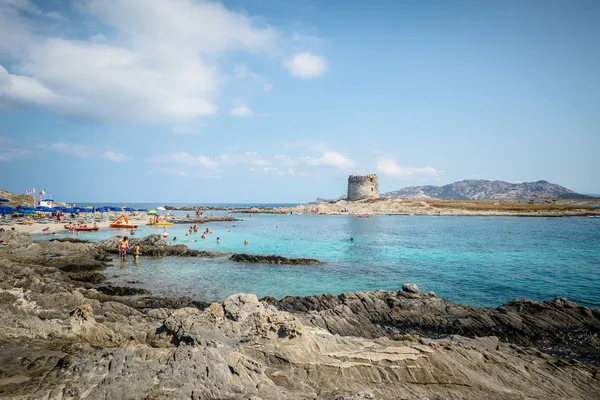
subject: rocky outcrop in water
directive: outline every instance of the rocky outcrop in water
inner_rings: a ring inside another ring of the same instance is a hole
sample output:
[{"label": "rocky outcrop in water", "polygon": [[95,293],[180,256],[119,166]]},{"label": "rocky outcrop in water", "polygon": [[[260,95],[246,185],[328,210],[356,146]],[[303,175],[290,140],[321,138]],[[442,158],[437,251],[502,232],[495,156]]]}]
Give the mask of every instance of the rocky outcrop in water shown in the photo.
[{"label": "rocky outcrop in water", "polygon": [[[256,263],[286,265],[310,265],[319,264],[320,260],[301,258],[290,258],[274,255],[260,255],[238,254],[210,252],[190,249],[184,244],[172,245],[157,234],[153,234],[143,238],[129,238],[130,249],[139,244],[143,255],[148,256],[171,256],[194,257],[228,257],[232,261],[244,263]],[[118,254],[118,243],[121,237],[115,236],[104,241],[98,242],[95,246],[103,251],[107,253]]]},{"label": "rocky outcrop in water", "polygon": [[315,265],[320,263],[320,261],[315,259],[299,258],[288,258],[280,256],[275,255],[265,256],[260,255],[238,254],[234,254],[229,259],[236,262],[247,263],[277,264],[280,265]]},{"label": "rocky outcrop in water", "polygon": [[[189,249],[185,244],[171,244],[174,242],[166,242],[159,234],[152,234],[143,238],[129,237],[130,254],[136,244],[140,244],[142,255],[149,256],[171,256],[194,257],[211,257],[220,256],[220,254],[204,251]],[[96,243],[95,247],[107,253],[114,254],[118,254],[118,244],[123,236],[115,236],[106,240]]]},{"label": "rocky outcrop in water", "polygon": [[[0,249],[0,347],[0,398],[21,399],[417,399],[526,399],[596,399],[600,390],[599,369],[591,364],[560,359],[520,342],[512,343],[512,332],[521,332],[526,338],[547,337],[571,347],[570,330],[577,328],[584,338],[598,326],[598,311],[561,300],[543,303],[520,301],[492,310],[457,305],[407,286],[411,291],[365,292],[260,301],[254,295],[238,294],[214,304],[190,304],[191,299],[173,299],[172,304],[160,298],[145,297],[109,296],[72,279],[60,268],[80,260],[93,268],[91,260],[104,262],[106,255],[92,244],[60,242],[33,243],[14,234],[9,247]],[[464,335],[449,335],[446,324],[462,326]],[[425,328],[440,327],[443,337],[433,340]],[[556,331],[563,327],[563,340]]]}]

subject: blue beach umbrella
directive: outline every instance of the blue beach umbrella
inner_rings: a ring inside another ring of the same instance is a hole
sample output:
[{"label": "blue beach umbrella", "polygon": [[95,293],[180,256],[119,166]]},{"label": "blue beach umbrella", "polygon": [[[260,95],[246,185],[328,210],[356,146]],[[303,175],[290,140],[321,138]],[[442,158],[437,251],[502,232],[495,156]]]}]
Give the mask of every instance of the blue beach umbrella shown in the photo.
[{"label": "blue beach umbrella", "polygon": [[107,208],[111,211],[122,211],[122,209],[118,207],[109,207]]},{"label": "blue beach umbrella", "polygon": [[38,212],[52,212],[50,208],[48,207],[38,206],[37,208],[36,206],[34,210]]},{"label": "blue beach umbrella", "polygon": [[7,206],[0,206],[0,214],[9,215],[14,213],[15,211],[16,210],[11,207]]},{"label": "blue beach umbrella", "polygon": [[126,207],[125,206],[124,211],[130,211],[128,212],[132,211],[136,211],[135,208],[130,207]]},{"label": "blue beach umbrella", "polygon": [[11,201],[5,198],[0,198],[0,203],[4,202],[8,202]]},{"label": "blue beach umbrella", "polygon": [[35,214],[35,211],[32,209],[27,209],[25,210],[21,210],[17,211],[21,214],[26,215],[31,215]]},{"label": "blue beach umbrella", "polygon": [[68,208],[67,207],[61,206],[57,206],[53,208],[56,210],[60,211],[64,211]]},{"label": "blue beach umbrella", "polygon": [[140,208],[136,210],[139,212],[146,212],[149,210],[145,208]]}]

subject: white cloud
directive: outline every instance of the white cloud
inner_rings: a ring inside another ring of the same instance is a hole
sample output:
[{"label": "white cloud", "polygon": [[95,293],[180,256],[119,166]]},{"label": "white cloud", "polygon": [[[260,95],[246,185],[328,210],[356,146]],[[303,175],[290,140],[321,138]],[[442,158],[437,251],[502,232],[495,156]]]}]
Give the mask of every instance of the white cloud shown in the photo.
[{"label": "white cloud", "polygon": [[[0,40],[0,53],[6,53],[16,61],[11,72],[0,66],[0,108],[6,108],[10,105],[38,105],[57,112],[103,120],[121,120],[137,122],[176,121],[193,119],[216,113],[215,103],[221,82],[219,67],[225,53],[236,51],[257,53],[273,51],[278,37],[270,27],[257,28],[249,16],[227,10],[221,3],[185,0],[125,0],[121,1],[81,0],[78,8],[97,24],[103,24],[113,33],[110,38],[98,34],[87,40],[70,40],[68,34],[72,28],[53,34],[37,34],[38,30],[31,18],[21,15],[20,11],[28,7],[37,10],[31,3],[22,0],[0,3],[0,36],[11,40]],[[56,19],[59,15],[52,11],[48,17]]]},{"label": "white cloud", "polygon": [[31,155],[31,152],[25,149],[7,147],[3,147],[0,151],[0,162],[7,162],[16,159],[27,157]]},{"label": "white cloud", "polygon": [[290,149],[306,148],[308,150],[314,152],[322,152],[328,150],[328,146],[326,142],[310,139],[303,139],[285,143],[283,147]]},{"label": "white cloud", "polygon": [[296,165],[299,162],[288,155],[284,154],[275,154],[273,157],[276,163],[288,166]]},{"label": "white cloud", "polygon": [[262,75],[259,74],[254,72],[245,64],[235,64],[233,72],[235,77],[241,79],[250,79],[259,81],[263,79]]},{"label": "white cloud", "polygon": [[408,168],[402,167],[390,158],[383,158],[378,161],[376,165],[377,171],[382,174],[388,176],[400,178],[425,177],[438,177],[444,174],[444,171],[439,171],[430,166],[415,168]]},{"label": "white cloud", "polygon": [[108,151],[104,153],[103,157],[108,160],[115,162],[121,162],[128,161],[132,160],[132,157],[130,157],[126,156],[122,153],[112,151]]},{"label": "white cloud", "polygon": [[94,152],[92,148],[88,146],[79,144],[66,143],[62,142],[58,142],[50,145],[50,149],[67,155],[82,158],[88,158],[94,156]]},{"label": "white cloud", "polygon": [[290,74],[293,76],[305,79],[315,78],[324,74],[327,70],[327,63],[325,59],[319,56],[314,55],[308,52],[302,52],[295,55],[290,59],[286,60],[283,64]]},{"label": "white cloud", "polygon": [[265,92],[269,92],[273,89],[273,85],[269,83],[268,83],[264,85],[263,89]]},{"label": "white cloud", "polygon": [[335,151],[326,151],[322,156],[317,158],[313,157],[305,157],[304,160],[306,164],[313,166],[322,166],[338,168],[343,169],[353,168],[357,164],[351,159],[346,157],[340,153]]},{"label": "white cloud", "polygon": [[290,168],[289,168],[287,172],[290,176],[294,176],[295,174],[295,173],[294,169]]},{"label": "white cloud", "polygon": [[263,167],[261,168],[253,167],[248,169],[250,170],[248,171],[255,172],[280,172],[279,168],[275,167]]},{"label": "white cloud", "polygon": [[230,115],[237,117],[250,117],[256,115],[255,112],[245,105],[241,105],[241,106],[235,108],[230,111]]},{"label": "white cloud", "polygon": [[51,144],[48,148],[53,151],[67,155],[80,158],[103,158],[110,161],[119,162],[129,161],[134,158],[119,152],[111,151],[104,151],[97,150],[90,146],[75,143],[57,142]]},{"label": "white cloud", "polygon": [[174,176],[187,177],[188,175],[188,173],[187,172],[174,169],[174,168],[163,167],[159,170],[164,174]]},{"label": "white cloud", "polygon": [[263,158],[259,153],[255,152],[247,152],[242,154],[225,154],[220,156],[221,165],[226,166],[234,166],[240,164],[249,164],[253,165],[260,166],[270,165],[271,163]]},{"label": "white cloud", "polygon": [[193,156],[185,152],[177,152],[170,155],[166,156],[166,162],[172,162],[177,164],[181,164],[191,166],[209,168],[214,169],[219,167],[219,162],[212,159],[206,156],[202,155],[197,156]]},{"label": "white cloud", "polygon": [[24,149],[19,147],[16,147],[17,143],[7,137],[0,136],[0,162],[7,162],[16,159],[32,156],[32,151],[28,149]]}]

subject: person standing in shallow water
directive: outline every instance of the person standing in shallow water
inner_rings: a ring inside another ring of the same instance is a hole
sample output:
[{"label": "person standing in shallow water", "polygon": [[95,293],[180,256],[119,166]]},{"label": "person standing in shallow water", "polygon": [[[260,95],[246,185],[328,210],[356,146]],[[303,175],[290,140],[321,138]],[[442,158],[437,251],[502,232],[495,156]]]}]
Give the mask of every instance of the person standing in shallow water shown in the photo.
[{"label": "person standing in shallow water", "polygon": [[125,236],[119,241],[118,248],[119,254],[121,259],[124,260],[126,256],[126,252],[128,248],[128,238],[129,237]]},{"label": "person standing in shallow water", "polygon": [[138,261],[140,255],[142,254],[140,250],[140,246],[138,242],[134,247],[134,261]]}]

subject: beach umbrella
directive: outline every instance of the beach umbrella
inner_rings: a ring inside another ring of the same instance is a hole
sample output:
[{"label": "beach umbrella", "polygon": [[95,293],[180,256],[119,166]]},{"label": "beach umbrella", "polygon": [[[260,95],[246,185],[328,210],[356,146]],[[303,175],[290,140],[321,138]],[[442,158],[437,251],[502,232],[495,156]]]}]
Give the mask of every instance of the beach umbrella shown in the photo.
[{"label": "beach umbrella", "polygon": [[148,215],[152,215],[157,213],[157,211],[155,210],[151,210],[147,212]]},{"label": "beach umbrella", "polygon": [[100,213],[108,212],[110,211],[108,207],[101,207],[96,209],[97,212],[102,212]]},{"label": "beach umbrella", "polygon": [[21,210],[17,211],[21,214],[26,215],[31,215],[37,213],[33,210],[31,209],[27,209],[25,210]]},{"label": "beach umbrella", "polygon": [[156,210],[165,211],[166,211],[166,208],[162,207],[157,207]]},{"label": "beach umbrella", "polygon": [[132,211],[136,211],[135,208],[130,207],[126,207],[125,206],[124,211],[128,211],[128,212]]},{"label": "beach umbrella", "polygon": [[148,212],[148,209],[144,208],[140,208],[136,210],[139,212]]},{"label": "beach umbrella", "polygon": [[0,198],[0,203],[3,202],[8,202],[11,201],[5,198]]},{"label": "beach umbrella", "polygon": [[39,206],[37,208],[36,206],[34,210],[40,212],[53,212],[51,208],[47,207]]},{"label": "beach umbrella", "polygon": [[7,214],[9,215],[14,213],[15,211],[12,207],[6,206],[0,206],[0,214]]},{"label": "beach umbrella", "polygon": [[122,211],[122,209],[118,207],[108,207],[109,211]]},{"label": "beach umbrella", "polygon": [[67,208],[63,211],[66,213],[75,214],[79,211],[77,209],[73,208]]}]

